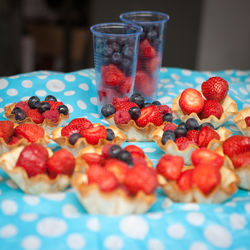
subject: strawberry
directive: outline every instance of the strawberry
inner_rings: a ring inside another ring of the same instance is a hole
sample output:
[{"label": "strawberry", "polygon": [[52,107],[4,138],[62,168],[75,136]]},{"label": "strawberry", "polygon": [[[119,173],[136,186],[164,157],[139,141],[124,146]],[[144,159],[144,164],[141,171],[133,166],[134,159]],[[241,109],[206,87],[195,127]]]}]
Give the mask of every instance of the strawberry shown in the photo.
[{"label": "strawberry", "polygon": [[201,118],[202,119],[208,118],[209,116],[213,115],[219,119],[220,119],[221,115],[223,114],[224,110],[222,106],[218,101],[214,100],[207,100],[209,101],[205,101],[204,106],[202,111],[199,115]]},{"label": "strawberry", "polygon": [[139,92],[146,96],[150,96],[154,93],[155,89],[152,78],[144,71],[142,70],[138,70],[137,72],[136,70],[135,83],[135,87],[134,85],[135,91],[135,92]]},{"label": "strawberry", "polygon": [[59,117],[59,115],[60,115],[58,110],[56,109],[53,110],[53,109],[49,110],[48,110],[42,113],[43,118],[46,119],[50,120],[51,122],[56,123],[58,121]]},{"label": "strawberry", "polygon": [[208,126],[204,126],[200,131],[199,133],[198,142],[198,146],[201,147],[207,147],[209,143],[212,139],[215,139],[220,140],[220,136],[219,135],[215,130]]},{"label": "strawberry", "polygon": [[27,102],[21,101],[19,101],[15,106],[15,107],[19,107],[21,109],[26,112],[29,110],[30,110],[30,108]]},{"label": "strawberry", "polygon": [[86,161],[86,162],[89,166],[94,165],[102,165],[103,161],[103,159],[102,155],[100,155],[96,153],[86,153],[82,155],[81,158]]},{"label": "strawberry", "polygon": [[132,85],[133,81],[132,83],[132,78],[130,77],[126,77],[125,81],[121,83],[120,84],[118,88],[118,91],[122,94],[128,94],[130,92]]},{"label": "strawberry", "polygon": [[22,137],[26,139],[30,142],[34,143],[38,141],[39,139],[43,138],[45,133],[43,128],[35,124],[25,124],[25,123],[17,126],[14,130],[15,135],[21,136]]},{"label": "strawberry", "polygon": [[161,59],[160,56],[156,56],[150,59],[145,62],[146,66],[148,72],[152,74],[152,72],[153,74],[155,70],[157,70],[161,63]]},{"label": "strawberry", "polygon": [[132,153],[134,154],[130,154],[132,155],[132,159],[133,165],[141,165],[148,166],[148,164],[146,160],[145,159],[145,158],[140,157],[142,156],[137,156],[136,153]]},{"label": "strawberry", "polygon": [[175,142],[178,147],[179,151],[180,149],[181,151],[186,149],[189,144],[195,144],[195,143],[194,141],[190,141],[187,137],[180,137],[176,139]]},{"label": "strawberry", "polygon": [[85,138],[88,143],[94,145],[98,144],[100,138],[101,139],[106,139],[107,135],[107,132],[104,126],[102,125],[100,125],[98,126],[86,129],[80,131],[80,134]]},{"label": "strawberry", "polygon": [[23,138],[19,136],[12,136],[8,144],[11,145],[15,145],[13,144],[19,143],[17,142]]},{"label": "strawberry", "polygon": [[124,181],[125,186],[129,189],[132,194],[136,194],[140,191],[144,192],[146,194],[150,194],[154,192],[154,191],[158,186],[158,182],[157,175],[154,169],[152,168],[147,167],[143,165],[134,165],[134,167],[129,169]]},{"label": "strawberry", "polygon": [[29,109],[26,113],[28,117],[30,117],[34,123],[38,124],[43,122],[44,118],[40,112],[39,113],[38,109]]},{"label": "strawberry", "polygon": [[93,183],[98,185],[101,191],[105,192],[109,192],[114,190],[116,189],[118,185],[118,181],[115,175],[111,172],[107,170],[107,169],[100,166],[96,166],[96,165],[90,168],[86,171],[88,179],[88,184],[93,184]]},{"label": "strawberry", "polygon": [[152,123],[157,126],[159,126],[163,123],[162,116],[160,112],[156,106],[155,105],[152,105],[145,107],[141,109],[141,113],[140,117],[136,120],[136,124],[141,127],[145,127],[148,123]]},{"label": "strawberry", "polygon": [[126,96],[121,98],[119,97],[114,97],[113,96],[112,105],[114,105],[114,106],[120,103],[129,102],[129,98]]},{"label": "strawberry", "polygon": [[2,137],[6,143],[8,143],[13,133],[14,123],[10,121],[0,121],[0,137]]},{"label": "strawberry", "polygon": [[114,115],[114,120],[115,124],[127,124],[131,119],[131,117],[128,111],[118,110]]},{"label": "strawberry", "polygon": [[68,125],[79,125],[83,128],[81,129],[87,129],[93,127],[93,125],[88,119],[84,118],[75,118],[77,119],[73,119]]},{"label": "strawberry", "polygon": [[114,96],[119,96],[119,94],[115,89],[104,87],[100,87],[98,90],[98,96],[101,102],[107,103],[111,103]]},{"label": "strawberry", "polygon": [[56,110],[58,106],[63,105],[63,102],[53,101],[45,101],[48,102],[51,106],[50,110],[51,109],[52,110]]},{"label": "strawberry", "polygon": [[204,100],[200,92],[195,89],[191,88],[186,88],[182,93],[179,100],[179,105],[182,110],[185,114],[198,113],[199,113],[202,111],[204,104]]},{"label": "strawberry", "polygon": [[73,174],[75,166],[75,159],[72,153],[65,149],[61,149],[57,151],[48,159],[47,163],[48,171],[49,176],[52,178],[56,177],[58,174],[62,174],[70,176]]},{"label": "strawberry", "polygon": [[229,87],[227,81],[220,77],[212,77],[207,80],[208,81],[203,82],[201,86],[203,95],[204,95],[207,100],[215,100],[221,103],[225,98],[227,96]]},{"label": "strawberry", "polygon": [[177,184],[178,188],[182,191],[186,191],[192,188],[192,177],[193,169],[188,169],[188,170],[181,172],[181,173],[178,179],[177,180]]},{"label": "strawberry", "polygon": [[245,121],[247,126],[249,127],[250,125],[250,116],[246,117],[245,116]]},{"label": "strawberry", "polygon": [[124,146],[124,150],[126,150],[130,152],[132,156],[132,157],[136,157],[134,156],[145,158],[145,154],[143,150],[137,146],[135,145],[129,145],[125,147]]},{"label": "strawberry", "polygon": [[61,136],[65,136],[69,138],[72,134],[79,133],[81,132],[82,128],[83,127],[79,124],[75,124],[73,125],[68,125],[62,128],[61,132]]},{"label": "strawberry", "polygon": [[47,166],[46,164],[49,157],[47,149],[40,144],[31,144],[27,146],[22,150],[16,163],[16,167],[23,167],[25,170],[28,176],[31,177],[39,174],[43,174],[46,172]]},{"label": "strawberry", "polygon": [[168,123],[164,126],[163,131],[169,130],[174,131],[177,127],[177,125],[173,123]]},{"label": "strawberry", "polygon": [[157,107],[162,115],[166,114],[167,113],[171,113],[172,115],[173,112],[170,107],[169,107],[166,105],[161,105],[157,106]]},{"label": "strawberry", "polygon": [[245,136],[241,135],[233,135],[224,141],[223,146],[223,148],[224,154],[228,155],[230,158],[235,155],[248,151],[250,151],[250,137]]},{"label": "strawberry", "polygon": [[196,130],[189,130],[187,133],[186,137],[191,141],[197,144],[198,142],[199,132]]},{"label": "strawberry", "polygon": [[101,76],[103,83],[104,83],[109,86],[113,86],[113,87],[117,86],[123,82],[125,81],[125,76],[121,70],[115,65],[113,64],[108,64],[110,65],[102,66],[101,69]]},{"label": "strawberry", "polygon": [[191,159],[194,166],[204,165],[211,166],[219,168],[223,165],[224,161],[224,157],[216,153],[211,150],[204,148],[199,148],[201,149],[196,149],[196,150],[192,152]]},{"label": "strawberry", "polygon": [[244,165],[250,166],[250,151],[246,151],[246,152],[241,153],[233,156],[232,159],[233,164],[235,168],[238,168],[243,166]]},{"label": "strawberry", "polygon": [[102,156],[106,159],[110,158],[109,151],[110,147],[116,144],[109,143],[111,144],[106,144],[102,149]]},{"label": "strawberry", "polygon": [[184,165],[184,161],[183,157],[179,156],[169,155],[163,155],[157,164],[156,167],[157,172],[165,177],[166,179],[171,180],[177,180],[179,177],[181,173],[181,171]]},{"label": "strawberry", "polygon": [[156,50],[151,45],[147,39],[144,39],[141,43],[140,41],[139,50],[139,55],[143,57],[149,58],[153,58],[156,54]]},{"label": "strawberry", "polygon": [[198,187],[202,192],[203,194],[207,195],[220,183],[221,179],[221,175],[219,169],[216,167],[212,167],[208,165],[200,165],[193,169],[192,178],[193,185]]},{"label": "strawberry", "polygon": [[114,105],[114,106],[116,110],[117,111],[121,110],[122,111],[126,111],[128,112],[131,107],[139,107],[136,103],[132,102],[121,102]]}]

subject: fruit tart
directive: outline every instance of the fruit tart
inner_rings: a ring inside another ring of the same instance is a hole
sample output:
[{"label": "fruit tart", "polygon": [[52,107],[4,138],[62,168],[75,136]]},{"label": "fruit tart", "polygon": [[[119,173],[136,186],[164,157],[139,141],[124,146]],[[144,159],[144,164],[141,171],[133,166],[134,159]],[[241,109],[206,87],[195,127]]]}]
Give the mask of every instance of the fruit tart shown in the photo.
[{"label": "fruit tart", "polygon": [[195,118],[200,125],[207,122],[212,123],[215,128],[219,127],[227,121],[238,112],[236,102],[232,98],[228,96],[228,83],[223,78],[217,77],[210,77],[207,81],[203,82],[201,86],[202,92],[192,88],[187,88],[173,100],[172,110],[182,121],[186,121],[189,118]]},{"label": "fruit tart", "polygon": [[61,149],[53,153],[50,148],[47,148],[37,143],[33,143],[26,146],[19,146],[1,156],[0,161],[0,166],[18,186],[22,190],[26,193],[33,194],[38,194],[56,192],[62,191],[69,186],[75,166],[75,158],[70,152],[65,149]]},{"label": "fruit tart", "polygon": [[176,202],[186,202],[209,203],[221,203],[230,198],[237,190],[237,184],[239,183],[239,179],[235,173],[231,162],[227,156],[222,156],[218,153],[205,148],[195,149],[191,156],[192,164],[191,166],[184,166],[184,160],[182,156],[163,155],[156,166],[156,170],[158,173],[158,177],[159,183],[163,190],[170,199]]},{"label": "fruit tart", "polygon": [[233,120],[236,125],[242,133],[242,134],[246,136],[250,136],[250,107],[249,107],[242,109],[234,118]]},{"label": "fruit tart", "polygon": [[97,123],[93,124],[85,118],[76,118],[71,121],[68,125],[64,127],[60,127],[56,129],[52,132],[52,139],[62,147],[67,149],[75,155],[83,148],[88,146],[92,146],[98,148],[110,143],[122,144],[126,139],[125,135],[121,131],[115,127],[111,125],[109,127],[105,127],[102,125]]},{"label": "fruit tart", "polygon": [[122,149],[118,144],[109,144],[104,146],[102,150],[100,148],[96,149],[92,148],[93,147],[83,149],[77,158],[76,171],[74,176],[72,185],[75,189],[80,202],[89,213],[93,214],[116,215],[135,214],[147,212],[156,199],[154,192],[158,185],[157,175],[155,171],[148,162],[143,151],[135,145],[130,145]]},{"label": "fruit tart", "polygon": [[110,124],[115,126],[122,130],[126,136],[128,141],[152,141],[152,133],[157,127],[161,125],[165,122],[172,121],[172,110],[166,105],[162,105],[159,101],[155,101],[151,103],[145,102],[144,98],[141,94],[135,93],[129,99],[128,97],[120,98],[117,97],[113,98],[112,104],[107,104],[102,107],[101,112],[102,114]]},{"label": "fruit tart", "polygon": [[41,144],[46,145],[50,142],[50,139],[48,135],[43,128],[35,124],[21,124],[19,125],[14,123],[10,121],[0,121],[0,156],[4,153],[9,151],[17,146],[26,145],[30,143],[34,143],[36,142]]},{"label": "fruit tart", "polygon": [[69,112],[68,107],[61,102],[57,101],[56,97],[51,95],[47,95],[44,101],[40,101],[40,99],[36,96],[32,96],[26,101],[19,101],[18,103],[14,103],[5,107],[4,106],[6,118],[16,123],[26,123],[37,124],[45,129],[45,131],[49,134],[56,128],[64,125],[66,121],[69,117]]},{"label": "fruit tart", "polygon": [[225,140],[233,133],[228,129],[221,127],[218,129],[216,131],[211,123],[203,123],[200,126],[195,118],[189,118],[185,122],[181,122],[178,126],[174,123],[170,122],[159,127],[153,133],[153,139],[157,144],[166,154],[177,155],[184,157],[185,164],[190,165],[191,163],[191,156],[192,152],[200,147],[205,147],[210,148],[217,140],[221,141]]}]

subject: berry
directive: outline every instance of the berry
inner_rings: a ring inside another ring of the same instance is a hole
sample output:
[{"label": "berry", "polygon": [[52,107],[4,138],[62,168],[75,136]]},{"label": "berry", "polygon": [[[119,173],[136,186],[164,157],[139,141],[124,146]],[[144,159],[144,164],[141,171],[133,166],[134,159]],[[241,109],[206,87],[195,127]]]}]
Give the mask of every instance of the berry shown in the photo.
[{"label": "berry", "polygon": [[122,149],[119,145],[115,144],[111,146],[108,150],[108,155],[112,158],[117,158],[119,154],[122,150]]},{"label": "berry", "polygon": [[23,121],[27,116],[25,112],[26,111],[24,111],[19,108],[15,107],[12,112],[14,111],[15,116],[15,120],[19,121]]},{"label": "berry", "polygon": [[215,100],[207,100],[209,101],[205,101],[203,109],[201,113],[200,112],[200,117],[203,119],[207,118],[212,115],[220,119],[220,118],[224,111],[223,108],[220,103]]},{"label": "berry", "polygon": [[155,70],[157,70],[160,66],[161,62],[161,58],[158,56],[156,56],[150,59],[146,60],[145,64],[146,64],[145,66],[146,68],[149,73],[153,74]]},{"label": "berry", "polygon": [[29,110],[28,110],[26,114],[27,114],[27,116],[31,118],[33,122],[35,122],[37,124],[42,123],[44,119],[44,118],[40,112],[39,113],[38,109],[31,109]]},{"label": "berry", "polygon": [[51,110],[55,110],[60,106],[64,104],[62,102],[54,101],[47,101],[51,106]]},{"label": "berry", "polygon": [[41,104],[39,108],[38,109],[40,113],[42,113],[46,111],[51,109],[51,105],[47,102],[41,102]]},{"label": "berry", "polygon": [[178,179],[176,185],[177,183],[178,188],[182,191],[186,191],[192,188],[192,177],[193,169],[190,169],[183,171],[180,175]]},{"label": "berry", "polygon": [[65,149],[61,149],[57,151],[47,160],[48,173],[51,178],[55,177],[59,174],[67,175],[70,176],[73,174],[75,166],[75,159],[72,153]]},{"label": "berry", "polygon": [[64,105],[59,105],[57,108],[57,109],[60,115],[62,112],[62,114],[67,115],[69,111],[68,107],[67,106],[63,104]]},{"label": "berry", "polygon": [[146,160],[144,158],[136,156],[137,155],[133,156],[132,154],[132,157],[133,165],[141,165],[148,166],[148,164]]},{"label": "berry", "polygon": [[133,158],[134,157],[140,157],[145,158],[145,155],[143,150],[135,145],[129,145],[125,147],[124,146],[124,150],[129,151]]},{"label": "berry", "polygon": [[212,128],[213,130],[214,128],[213,124],[209,123],[210,122],[206,122],[204,123],[199,126],[199,130],[201,130],[204,126],[208,126]]},{"label": "berry", "polygon": [[19,108],[26,112],[30,109],[29,105],[27,105],[29,104],[23,101],[19,101],[15,106],[17,108]]},{"label": "berry", "polygon": [[187,130],[187,128],[185,122],[181,122],[178,126],[178,128],[182,128],[186,130]]},{"label": "berry", "polygon": [[47,149],[40,144],[31,144],[27,146],[22,150],[16,163],[16,167],[23,167],[25,170],[28,176],[31,177],[39,174],[43,174],[46,172],[47,168],[47,161],[49,157]]},{"label": "berry", "polygon": [[151,76],[147,74],[148,73],[142,70],[138,70],[136,71],[135,82],[135,91],[137,91],[141,93],[146,96],[151,97],[155,90],[155,85]]},{"label": "berry", "polygon": [[169,130],[174,131],[177,127],[177,125],[173,123],[168,123],[164,126],[163,131]]},{"label": "berry", "polygon": [[164,146],[168,140],[170,140],[175,141],[176,137],[175,138],[175,133],[171,130],[165,130],[162,136],[161,142]]},{"label": "berry", "polygon": [[102,107],[101,112],[104,117],[107,117],[115,113],[116,111],[115,107],[111,104],[106,104]]},{"label": "berry", "polygon": [[68,125],[62,128],[61,132],[61,136],[65,136],[69,138],[72,134],[80,133],[81,129],[82,131],[82,126],[79,124],[75,124],[73,125]]},{"label": "berry", "polygon": [[30,108],[35,109],[40,107],[40,100],[37,96],[33,96],[29,98],[28,103],[28,104]]},{"label": "berry", "polygon": [[10,145],[13,145],[17,143],[19,143],[17,142],[23,138],[18,136],[13,136],[9,139],[11,140],[7,143]]},{"label": "berry", "polygon": [[59,117],[59,113],[57,109],[53,110],[49,110],[45,111],[42,115],[44,119],[47,119],[54,123],[56,123],[58,121]]},{"label": "berry", "polygon": [[127,111],[120,110],[116,112],[114,116],[114,120],[116,124],[127,124],[131,119],[131,117],[128,111]]},{"label": "berry", "polygon": [[135,120],[141,115],[141,111],[139,107],[132,107],[129,109],[129,113],[132,119]]},{"label": "berry", "polygon": [[181,138],[177,138],[175,142],[178,147],[179,151],[180,149],[181,151],[186,149],[189,144],[196,144],[192,141],[191,141],[186,137],[179,137]]},{"label": "berry", "polygon": [[131,102],[135,103],[141,108],[142,108],[145,100],[143,96],[139,93],[133,93],[135,94],[131,95],[130,100]]},{"label": "berry", "polygon": [[156,50],[152,47],[147,39],[146,39],[141,42],[140,43],[139,48],[139,52],[140,56],[142,56],[148,58],[153,58],[156,54]]},{"label": "berry", "polygon": [[113,141],[114,137],[115,139],[115,134],[113,130],[108,128],[105,130],[107,131],[107,135],[106,139],[109,141]]},{"label": "berry", "polygon": [[202,128],[199,133],[198,142],[198,146],[201,147],[207,147],[210,141],[213,139],[219,140],[220,138],[219,134],[213,129],[208,126],[206,126]]},{"label": "berry", "polygon": [[224,161],[224,157],[216,153],[211,150],[204,148],[199,148],[201,149],[196,149],[196,150],[192,152],[191,159],[194,166],[205,165],[219,168],[223,165]]},{"label": "berry", "polygon": [[106,144],[102,149],[102,156],[106,159],[110,158],[109,151],[110,147],[116,144],[109,143],[111,144]]},{"label": "berry", "polygon": [[203,95],[204,95],[207,100],[215,100],[221,103],[225,98],[227,95],[229,87],[227,81],[220,77],[212,77],[207,80],[208,81],[203,82],[201,86]]},{"label": "berry", "polygon": [[100,125],[98,126],[86,129],[81,130],[80,133],[86,140],[89,144],[95,145],[98,144],[99,140],[102,139],[106,139],[107,135],[107,133],[106,128],[102,125]]},{"label": "berry", "polygon": [[159,106],[158,107],[158,108],[161,114],[164,115],[168,113],[172,114],[173,112],[170,107],[169,107],[166,105],[161,105]]},{"label": "berry", "polygon": [[74,133],[70,135],[69,138],[69,142],[72,146],[73,145],[77,142],[78,139],[82,137],[80,133]]},{"label": "berry", "polygon": [[102,66],[101,71],[101,75],[103,83],[104,83],[109,86],[113,86],[113,87],[117,86],[125,80],[125,76],[121,70],[115,65],[114,64],[110,64],[106,66]]},{"label": "berry", "polygon": [[190,118],[188,119],[187,119],[185,123],[187,130],[197,130],[199,129],[199,125],[196,119],[194,118]]},{"label": "berry", "polygon": [[129,151],[125,150],[121,150],[118,154],[117,157],[119,160],[124,162],[128,164],[128,165],[132,165],[133,164],[132,159],[132,157]]},{"label": "berry", "polygon": [[113,53],[113,54],[111,58],[112,58],[112,63],[117,64],[121,63],[122,56],[120,52],[117,52]]},{"label": "berry", "polygon": [[181,173],[181,171],[184,165],[184,161],[183,157],[179,156],[169,155],[163,155],[160,159],[156,166],[156,169],[159,174],[163,175],[166,179],[171,180],[177,180],[179,177]]},{"label": "berry", "polygon": [[174,132],[176,137],[176,138],[185,137],[187,133],[187,130],[186,129],[181,127],[177,127]]},{"label": "berry", "polygon": [[28,140],[29,142],[34,143],[38,141],[39,139],[43,138],[45,133],[43,128],[35,124],[25,124],[25,123],[17,126],[14,131],[15,133],[15,135],[21,136]]},{"label": "berry", "polygon": [[130,108],[134,107],[138,107],[138,105],[132,102],[121,102],[123,103],[119,103],[115,105],[115,109],[118,111],[119,110],[126,111],[128,112]]},{"label": "berry", "polygon": [[182,93],[179,100],[179,105],[183,112],[188,115],[192,113],[199,113],[202,111],[204,104],[204,100],[200,92],[195,89],[191,88],[186,88]]},{"label": "berry", "polygon": [[88,119],[84,118],[76,118],[72,120],[68,125],[79,125],[83,128],[81,129],[86,129],[94,127],[93,126],[93,125]]},{"label": "berry", "polygon": [[96,153],[84,153],[86,154],[82,154],[81,158],[90,166],[97,165],[101,165],[103,164],[103,160],[102,155],[100,155]]},{"label": "berry", "polygon": [[244,165],[249,166],[250,164],[250,151],[246,151],[248,152],[244,152],[237,155],[234,155],[232,158],[232,162],[235,168],[238,168],[244,166]]},{"label": "berry", "polygon": [[198,131],[193,129],[194,130],[189,130],[187,133],[186,137],[191,141],[197,144],[198,142],[199,132]]},{"label": "berry", "polygon": [[114,105],[114,106],[120,103],[129,102],[129,98],[126,96],[121,98],[119,97],[114,97],[112,101],[112,105]]},{"label": "berry", "polygon": [[162,105],[159,101],[155,100],[157,101],[153,101],[152,104],[158,106]]},{"label": "berry", "polygon": [[0,137],[2,137],[6,143],[8,143],[13,133],[14,123],[10,121],[0,121]]},{"label": "berry", "polygon": [[132,85],[132,78],[130,77],[126,77],[125,81],[120,84],[118,88],[118,91],[122,94],[128,94],[130,92]]},{"label": "berry", "polygon": [[246,117],[245,116],[245,121],[248,128],[250,125],[250,116]]},{"label": "berry", "polygon": [[162,119],[164,120],[162,121],[168,122],[172,122],[173,121],[173,117],[171,113],[167,113],[165,114],[164,114]]},{"label": "berry", "polygon": [[56,96],[55,98],[53,95],[48,95],[47,97],[46,95],[45,101],[50,101],[57,102]]}]

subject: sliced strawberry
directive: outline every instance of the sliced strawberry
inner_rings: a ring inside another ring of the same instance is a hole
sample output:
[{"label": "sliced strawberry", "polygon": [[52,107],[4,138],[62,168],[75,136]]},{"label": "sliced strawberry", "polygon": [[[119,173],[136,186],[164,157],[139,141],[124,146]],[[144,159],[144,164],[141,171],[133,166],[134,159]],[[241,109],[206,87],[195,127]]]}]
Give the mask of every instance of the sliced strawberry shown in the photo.
[{"label": "sliced strawberry", "polygon": [[202,112],[198,115],[202,118],[200,119],[204,119],[210,117],[212,115],[220,119],[220,118],[224,111],[222,105],[218,102],[215,100],[207,100],[209,101],[205,101],[204,106]]},{"label": "sliced strawberry", "polygon": [[48,102],[51,106],[50,110],[51,109],[52,110],[56,110],[58,106],[63,105],[63,102],[53,101],[45,101]]},{"label": "sliced strawberry", "polygon": [[130,92],[132,85],[133,81],[132,83],[132,77],[126,77],[125,81],[119,84],[118,91],[122,94],[128,94]]},{"label": "sliced strawberry", "polygon": [[126,111],[128,112],[131,107],[137,107],[139,106],[135,103],[131,102],[121,102],[114,105],[114,106],[117,111]]},{"label": "sliced strawberry", "polygon": [[14,123],[10,121],[0,121],[0,137],[2,137],[6,143],[8,143],[13,133]]},{"label": "sliced strawberry", "polygon": [[28,109],[30,110],[26,111],[27,116],[31,118],[34,123],[38,124],[43,122],[44,118],[40,112],[39,113],[38,109]]},{"label": "sliced strawberry", "polygon": [[161,105],[157,106],[157,107],[162,115],[166,114],[167,113],[171,113],[172,115],[173,112],[170,107],[167,106],[169,105]]},{"label": "sliced strawberry", "polygon": [[126,96],[121,98],[119,97],[114,96],[116,97],[113,97],[112,104],[113,105],[115,106],[116,105],[120,103],[129,102],[129,98]]},{"label": "sliced strawberry", "polygon": [[174,131],[177,127],[177,125],[173,123],[168,123],[164,126],[163,131],[169,130]]},{"label": "sliced strawberry", "polygon": [[197,144],[198,142],[199,132],[196,130],[189,130],[187,133],[186,137],[191,141],[192,141]]},{"label": "sliced strawberry", "polygon": [[79,125],[83,128],[81,129],[87,129],[93,127],[93,125],[88,119],[84,118],[75,118],[77,119],[73,119],[68,125]]},{"label": "sliced strawberry", "polygon": [[137,146],[135,145],[129,145],[125,147],[124,146],[124,150],[126,150],[130,152],[133,157],[137,156],[140,157],[145,158],[145,154],[143,150]]},{"label": "sliced strawberry", "polygon": [[192,188],[192,177],[193,169],[188,169],[188,170],[181,172],[181,173],[178,179],[177,180],[177,185],[181,191],[186,191]]},{"label": "sliced strawberry", "polygon": [[113,64],[108,64],[110,65],[102,66],[101,69],[101,76],[103,83],[104,83],[109,86],[117,86],[123,82],[125,81],[125,76],[121,70],[115,65]]},{"label": "sliced strawberry", "polygon": [[82,155],[81,158],[86,161],[86,162],[89,166],[94,165],[102,165],[103,163],[103,159],[102,155],[95,153],[86,153]]},{"label": "sliced strawberry", "polygon": [[11,145],[15,145],[13,144],[19,143],[17,142],[23,138],[20,136],[12,136],[8,144]]},{"label": "sliced strawberry", "polygon": [[186,137],[180,137],[176,139],[175,142],[178,147],[179,150],[184,150],[189,146],[187,145],[193,144],[193,145],[197,144],[193,141],[191,141]]},{"label": "sliced strawberry", "polygon": [[246,151],[248,152],[244,152],[233,156],[232,159],[233,164],[235,168],[238,168],[244,166],[244,165],[249,166],[250,166],[250,151]]},{"label": "sliced strawberry", "polygon": [[132,153],[134,154],[130,154],[132,155],[132,159],[133,165],[141,165],[148,166],[148,164],[146,160],[144,160],[146,159],[140,156],[136,155],[138,153]]},{"label": "sliced strawberry", "polygon": [[245,116],[245,121],[247,126],[249,127],[250,125],[250,116],[246,117]]},{"label": "sliced strawberry", "polygon": [[141,70],[137,70],[136,72],[135,81],[134,91],[137,92],[141,93],[146,96],[152,96],[156,88],[156,87],[153,81],[152,77],[149,76],[146,71]]},{"label": "sliced strawberry", "polygon": [[161,60],[160,56],[156,55],[156,56],[146,61],[146,65],[147,71],[151,74],[160,67],[161,61]]},{"label": "sliced strawberry", "polygon": [[102,125],[100,125],[98,126],[86,129],[80,131],[80,134],[85,138],[88,143],[94,145],[98,144],[99,140],[102,139],[106,139],[107,135],[107,133],[106,128]]},{"label": "sliced strawberry", "polygon": [[80,133],[82,129],[82,126],[78,124],[74,124],[76,125],[68,125],[62,128],[61,132],[61,136],[64,136],[69,137],[73,134],[78,133]]},{"label": "sliced strawberry", "polygon": [[181,173],[181,171],[184,165],[184,161],[183,157],[179,156],[169,155],[163,155],[157,164],[156,167],[157,172],[165,177],[166,179],[171,180],[177,180],[179,177]]},{"label": "sliced strawberry", "polygon": [[111,103],[114,96],[119,96],[118,90],[117,92],[116,90],[111,88],[107,88],[106,86],[101,86],[98,90],[98,96],[101,102],[106,103]]},{"label": "sliced strawberry", "polygon": [[156,50],[151,45],[147,39],[144,39],[141,43],[140,41],[139,50],[139,55],[147,58],[153,58],[156,54]]},{"label": "sliced strawberry", "polygon": [[31,109],[28,104],[29,103],[22,101],[20,101],[14,106],[19,108],[26,112]]},{"label": "sliced strawberry", "polygon": [[207,147],[209,143],[212,139],[215,139],[220,140],[220,136],[219,135],[215,130],[208,126],[204,126],[200,131],[199,133],[198,142],[198,146],[201,147]]}]

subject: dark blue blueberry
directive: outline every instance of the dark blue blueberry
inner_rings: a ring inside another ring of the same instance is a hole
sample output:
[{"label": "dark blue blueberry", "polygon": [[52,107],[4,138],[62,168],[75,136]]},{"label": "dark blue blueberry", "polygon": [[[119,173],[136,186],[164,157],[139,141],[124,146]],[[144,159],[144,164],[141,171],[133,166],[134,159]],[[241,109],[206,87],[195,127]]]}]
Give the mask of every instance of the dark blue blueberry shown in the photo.
[{"label": "dark blue blueberry", "polygon": [[129,58],[133,58],[134,52],[133,48],[129,46],[125,45],[122,50],[122,55],[125,57]]},{"label": "dark blue blueberry", "polygon": [[152,41],[157,38],[158,35],[156,31],[154,30],[152,30],[148,32],[147,35],[148,40]]},{"label": "dark blue blueberry", "polygon": [[107,135],[106,139],[110,141],[111,141],[115,138],[115,134],[112,129],[107,128],[106,131],[107,131]]},{"label": "dark blue blueberry", "polygon": [[111,46],[114,52],[120,52],[121,50],[121,46],[118,44],[120,43],[114,42]]},{"label": "dark blue blueberry", "polygon": [[37,96],[33,96],[29,98],[28,103],[28,104],[31,109],[35,109],[40,107],[40,100]]},{"label": "dark blue blueberry", "polygon": [[116,111],[115,107],[111,104],[106,104],[102,107],[101,112],[104,117],[107,117],[115,113]]},{"label": "dark blue blueberry", "polygon": [[52,101],[56,102],[57,100],[57,98],[56,97],[52,95],[48,95],[47,97],[46,95],[45,101]]},{"label": "dark blue blueberry", "polygon": [[117,158],[119,153],[121,153],[119,152],[123,150],[122,149],[119,145],[115,144],[116,145],[113,145],[109,148],[108,153],[111,158]]},{"label": "dark blue blueberry", "polygon": [[214,129],[214,128],[213,124],[209,123],[210,122],[206,122],[204,123],[199,126],[199,131],[202,127],[207,126],[208,126]]},{"label": "dark blue blueberry", "polygon": [[165,130],[162,136],[161,142],[164,146],[168,140],[173,140],[174,142],[176,137],[174,131],[170,130],[166,130],[166,132]]},{"label": "dark blue blueberry", "polygon": [[158,106],[160,106],[162,104],[158,101],[153,101],[152,104]]},{"label": "dark blue blueberry", "polygon": [[132,107],[129,109],[129,113],[132,119],[135,120],[141,115],[141,111],[139,107]]},{"label": "dark blue blueberry", "polygon": [[178,126],[179,128],[183,128],[187,130],[185,122],[181,122]]},{"label": "dark blue blueberry", "polygon": [[128,165],[132,165],[133,164],[132,159],[132,157],[129,151],[125,150],[121,150],[118,154],[117,158],[122,161],[128,164]]},{"label": "dark blue blueberry", "polygon": [[18,107],[14,107],[14,108],[11,113],[12,114],[14,114],[20,110],[22,110],[22,109]]},{"label": "dark blue blueberry", "polygon": [[177,127],[174,132],[176,137],[176,138],[185,137],[187,133],[187,130],[185,128],[181,127]]},{"label": "dark blue blueberry", "polygon": [[16,109],[14,115],[15,113],[15,119],[20,121],[24,120],[27,116],[25,112],[24,110],[23,112],[23,110],[19,108],[20,109]]},{"label": "dark blue blueberry", "polygon": [[67,115],[69,111],[67,106],[65,105],[61,105],[57,107],[57,109],[59,112],[60,113],[65,114],[63,115]]},{"label": "dark blue blueberry", "polygon": [[186,126],[187,130],[197,130],[199,129],[199,125],[196,119],[194,118],[190,118],[186,120]]},{"label": "dark blue blueberry", "polygon": [[162,119],[164,120],[162,121],[171,122],[173,121],[173,117],[171,113],[167,113],[165,114],[164,114]]},{"label": "dark blue blueberry", "polygon": [[119,52],[115,52],[114,54],[113,52],[112,58],[112,62],[115,64],[120,64],[122,59],[121,53]]},{"label": "dark blue blueberry", "polygon": [[121,62],[120,67],[124,73],[128,76],[132,75],[131,74],[132,68],[131,61],[127,58],[123,58]]},{"label": "dark blue blueberry", "polygon": [[70,135],[69,139],[69,143],[72,145],[74,145],[78,139],[82,137],[81,134],[77,133],[74,133]]},{"label": "dark blue blueberry", "polygon": [[41,104],[39,108],[38,109],[40,113],[42,113],[46,111],[51,109],[51,105],[47,102],[41,102]]},{"label": "dark blue blueberry", "polygon": [[111,57],[113,52],[113,48],[112,50],[111,46],[105,45],[103,48],[103,55],[107,57]]},{"label": "dark blue blueberry", "polygon": [[144,103],[145,99],[144,98],[141,94],[137,93],[135,93],[131,95],[130,100],[132,102],[136,103],[140,108],[144,107]]}]

